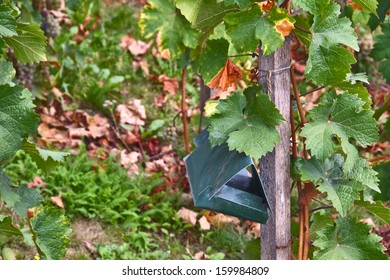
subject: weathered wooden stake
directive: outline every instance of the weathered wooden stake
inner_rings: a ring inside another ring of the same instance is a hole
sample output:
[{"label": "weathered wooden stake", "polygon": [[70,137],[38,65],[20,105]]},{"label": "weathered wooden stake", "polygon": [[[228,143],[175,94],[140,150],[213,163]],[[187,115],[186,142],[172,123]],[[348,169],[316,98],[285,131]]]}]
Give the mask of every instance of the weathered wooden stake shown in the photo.
[{"label": "weathered wooden stake", "polygon": [[260,160],[260,176],[265,187],[271,210],[270,216],[266,224],[261,226],[261,259],[266,260],[286,260],[291,258],[290,241],[291,237],[290,230],[290,126],[289,122],[290,116],[290,74],[289,70],[290,62],[290,39],[286,38],[284,45],[273,54],[266,56],[260,56],[259,61],[259,82],[279,109],[285,120],[277,129],[280,135],[281,140],[272,153],[269,153]]}]

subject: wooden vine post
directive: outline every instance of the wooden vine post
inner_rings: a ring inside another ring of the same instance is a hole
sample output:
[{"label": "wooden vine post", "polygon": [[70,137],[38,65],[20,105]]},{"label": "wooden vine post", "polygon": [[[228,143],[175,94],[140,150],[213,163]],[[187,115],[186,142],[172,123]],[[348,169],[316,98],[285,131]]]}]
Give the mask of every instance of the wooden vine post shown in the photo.
[{"label": "wooden vine post", "polygon": [[290,242],[291,238],[290,229],[290,122],[290,51],[290,39],[286,38],[284,45],[275,52],[267,56],[262,56],[260,51],[259,64],[259,84],[262,85],[283,116],[285,120],[277,129],[280,135],[281,141],[272,152],[266,154],[260,161],[260,176],[266,191],[271,210],[270,216],[266,224],[261,226],[261,259],[266,260],[287,260],[291,258],[291,253]]}]

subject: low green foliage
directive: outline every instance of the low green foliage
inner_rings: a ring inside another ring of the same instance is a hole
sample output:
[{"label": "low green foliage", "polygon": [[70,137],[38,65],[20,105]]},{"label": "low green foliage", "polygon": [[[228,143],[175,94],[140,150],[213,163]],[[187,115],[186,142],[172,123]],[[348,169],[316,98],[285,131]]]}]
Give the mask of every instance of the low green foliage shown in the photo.
[{"label": "low green foliage", "polygon": [[[46,176],[37,169],[32,161],[21,154],[7,169],[10,175],[19,176],[24,182],[32,180],[35,175],[41,175],[47,187],[46,192],[53,196],[62,195],[68,217],[74,217],[81,215],[90,218],[98,218],[105,222],[124,225],[126,227],[137,228],[141,227],[154,230],[158,227],[156,223],[167,223],[173,226],[178,225],[174,210],[170,207],[170,203],[174,203],[178,196],[170,196],[165,192],[151,194],[154,188],[163,182],[158,175],[148,176],[143,173],[138,176],[130,177],[127,173],[115,159],[111,157],[103,161],[99,161],[89,158],[85,150],[81,150],[78,156],[72,156],[63,164]],[[27,174],[22,172],[29,170]]]}]

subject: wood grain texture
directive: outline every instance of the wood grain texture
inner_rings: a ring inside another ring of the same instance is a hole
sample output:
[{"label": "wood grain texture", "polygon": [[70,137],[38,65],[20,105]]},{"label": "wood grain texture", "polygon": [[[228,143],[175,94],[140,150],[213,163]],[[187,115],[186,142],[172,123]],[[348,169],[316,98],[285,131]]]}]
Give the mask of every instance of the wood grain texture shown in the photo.
[{"label": "wood grain texture", "polygon": [[290,126],[289,122],[290,114],[290,78],[289,69],[273,73],[270,79],[270,84],[267,83],[267,73],[262,70],[279,70],[290,66],[290,47],[289,40],[287,37],[284,45],[274,53],[268,56],[260,56],[259,61],[259,69],[260,75],[259,82],[268,93],[268,86],[271,86],[270,97],[280,111],[285,120],[277,129],[281,138],[280,142],[271,153],[266,154],[260,161],[260,176],[265,188],[271,209],[270,216],[266,224],[261,226],[261,259],[266,260],[287,260],[291,258],[290,241],[291,237],[290,230]]}]

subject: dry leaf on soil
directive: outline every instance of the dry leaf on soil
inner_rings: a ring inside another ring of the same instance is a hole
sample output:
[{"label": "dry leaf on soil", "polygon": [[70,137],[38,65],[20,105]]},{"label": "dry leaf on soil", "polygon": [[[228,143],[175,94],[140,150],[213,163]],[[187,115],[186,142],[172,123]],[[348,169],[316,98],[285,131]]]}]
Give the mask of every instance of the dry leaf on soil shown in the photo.
[{"label": "dry leaf on soil", "polygon": [[195,226],[195,225],[197,221],[197,217],[198,213],[183,207],[177,212],[177,214],[182,220],[187,222]]},{"label": "dry leaf on soil", "polygon": [[152,41],[151,40],[148,44],[142,41],[134,39],[133,37],[127,34],[123,36],[122,37],[120,43],[120,47],[125,50],[125,49],[129,50],[130,53],[136,56],[146,54],[152,43]]},{"label": "dry leaf on soil", "polygon": [[200,225],[200,228],[203,230],[210,230],[211,226],[211,225],[205,216],[202,216],[198,221]]},{"label": "dry leaf on soil", "polygon": [[200,251],[196,253],[194,257],[195,260],[200,260],[205,259],[206,255],[203,251]]},{"label": "dry leaf on soil", "polygon": [[240,223],[240,219],[239,219],[236,217],[231,216],[222,214],[223,213],[217,213],[215,214],[209,211],[207,211],[204,215],[211,224],[212,225],[217,227],[224,224],[230,224],[237,225]]},{"label": "dry leaf on soil", "polygon": [[132,125],[141,126],[145,125],[146,114],[145,107],[141,104],[141,100],[137,99],[133,99],[135,100],[130,101],[126,104],[121,104],[116,107],[115,112],[119,120],[120,125],[121,124],[125,124]]},{"label": "dry leaf on soil", "polygon": [[175,94],[177,91],[179,87],[179,84],[177,79],[175,78],[171,78],[167,76],[164,74],[163,74],[158,77],[158,81],[163,84],[163,91],[171,94]]},{"label": "dry leaf on soil", "polygon": [[139,169],[138,164],[137,164],[141,156],[142,155],[138,152],[133,151],[128,153],[124,150],[122,150],[120,154],[120,161],[121,165],[127,169],[129,175],[138,175],[139,173]]}]

